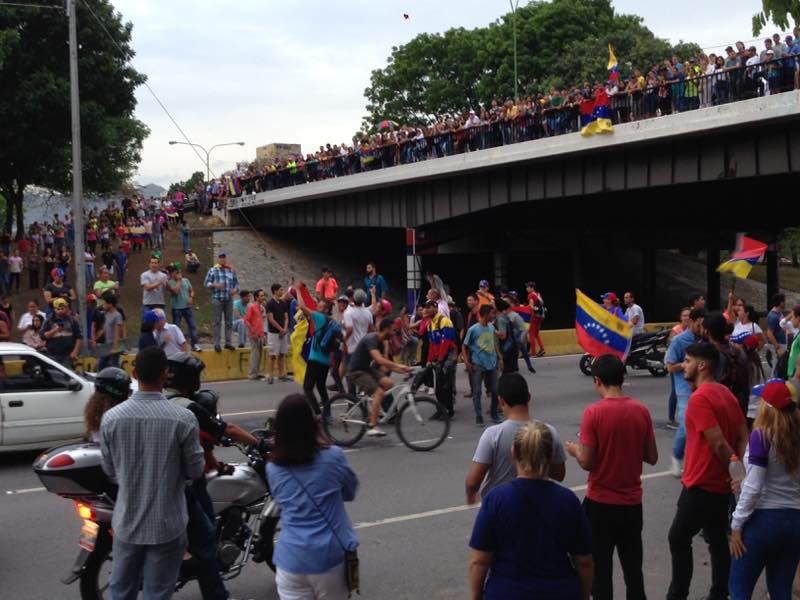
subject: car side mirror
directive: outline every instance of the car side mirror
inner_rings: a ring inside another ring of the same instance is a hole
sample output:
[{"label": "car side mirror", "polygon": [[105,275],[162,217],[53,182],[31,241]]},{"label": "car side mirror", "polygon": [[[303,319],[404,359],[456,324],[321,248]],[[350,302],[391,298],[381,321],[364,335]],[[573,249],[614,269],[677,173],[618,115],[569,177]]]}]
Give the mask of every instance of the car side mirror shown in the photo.
[{"label": "car side mirror", "polygon": [[78,380],[74,379],[70,379],[67,385],[67,389],[70,391],[75,392],[82,390],[82,385]]}]

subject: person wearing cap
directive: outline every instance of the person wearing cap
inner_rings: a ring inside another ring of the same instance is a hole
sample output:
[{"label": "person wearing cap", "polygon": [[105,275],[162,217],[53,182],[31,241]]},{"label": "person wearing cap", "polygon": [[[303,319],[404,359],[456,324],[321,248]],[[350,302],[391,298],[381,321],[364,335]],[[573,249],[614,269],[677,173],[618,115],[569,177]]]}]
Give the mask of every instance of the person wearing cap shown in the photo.
[{"label": "person wearing cap", "polygon": [[479,302],[479,306],[489,305],[493,307],[495,299],[494,295],[489,291],[489,282],[486,280],[480,280],[476,294]]},{"label": "person wearing cap", "polygon": [[186,264],[187,272],[191,274],[198,272],[200,266],[200,262],[199,258],[196,253],[195,254],[190,247],[185,254],[185,260]]},{"label": "person wearing cap", "polygon": [[328,304],[333,305],[335,302],[337,296],[338,286],[336,279],[332,276],[332,271],[327,267],[322,268],[322,276],[316,284],[315,289],[318,298],[325,300]]},{"label": "person wearing cap", "polygon": [[42,328],[42,335],[46,344],[46,354],[62,365],[72,369],[81,347],[82,336],[79,322],[71,316],[69,305],[66,299],[58,297],[52,301],[53,314],[47,318]]},{"label": "person wearing cap", "polygon": [[58,268],[53,268],[50,273],[52,281],[45,286],[43,290],[43,296],[44,300],[47,305],[47,314],[51,315],[54,311],[53,303],[55,299],[62,298],[67,302],[68,308],[72,301],[76,301],[77,297],[74,289],[64,281],[64,273],[62,269]]},{"label": "person wearing cap", "polygon": [[688,346],[683,364],[684,376],[693,389],[685,414],[686,442],[685,468],[681,479],[682,489],[677,505],[677,510],[668,534],[672,568],[671,582],[666,596],[667,600],[686,600],[689,594],[693,568],[692,540],[702,529],[711,557],[711,588],[707,598],[718,600],[728,599],[728,581],[731,558],[728,545],[728,522],[730,491],[730,463],[738,461],[744,454],[748,439],[747,426],[736,396],[725,386],[714,381],[720,354],[711,343],[698,343]]},{"label": "person wearing cap", "polygon": [[216,352],[220,352],[222,322],[224,317],[225,331],[225,348],[233,351],[232,338],[232,317],[233,297],[239,292],[239,282],[236,274],[232,267],[227,263],[227,256],[225,252],[218,252],[218,262],[208,271],[204,280],[204,286],[211,290],[212,298],[214,347]]},{"label": "person wearing cap", "polygon": [[619,305],[619,300],[614,292],[607,292],[601,296],[603,306],[607,311],[623,320],[627,320]]},{"label": "person wearing cap", "polygon": [[747,465],[746,475],[741,484],[741,491],[731,522],[730,550],[733,556],[729,581],[729,589],[732,600],[751,598],[756,582],[764,569],[770,599],[791,598],[793,578],[800,562],[800,412],[798,408],[798,390],[794,383],[774,378],[765,384],[754,387],[753,392],[760,402],[745,458]]}]

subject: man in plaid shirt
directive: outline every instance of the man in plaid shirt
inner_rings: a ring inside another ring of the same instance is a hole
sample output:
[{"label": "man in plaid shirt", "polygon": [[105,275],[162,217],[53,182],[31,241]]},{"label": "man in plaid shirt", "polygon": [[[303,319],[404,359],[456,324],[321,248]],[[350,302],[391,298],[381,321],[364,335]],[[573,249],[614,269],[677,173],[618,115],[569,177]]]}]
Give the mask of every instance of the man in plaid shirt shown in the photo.
[{"label": "man in plaid shirt", "polygon": [[204,281],[204,286],[212,291],[214,349],[220,353],[221,329],[223,314],[225,321],[225,348],[233,351],[232,338],[232,327],[233,323],[232,314],[233,296],[237,295],[239,290],[239,283],[235,272],[231,266],[227,264],[226,253],[221,251],[218,255],[218,262],[208,272]]}]

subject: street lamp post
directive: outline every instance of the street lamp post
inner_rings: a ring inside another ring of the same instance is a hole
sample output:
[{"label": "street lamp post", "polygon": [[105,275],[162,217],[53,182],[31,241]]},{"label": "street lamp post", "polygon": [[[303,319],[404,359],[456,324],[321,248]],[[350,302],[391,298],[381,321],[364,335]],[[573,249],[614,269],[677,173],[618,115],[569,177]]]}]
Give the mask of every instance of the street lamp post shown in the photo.
[{"label": "street lamp post", "polygon": [[201,145],[187,142],[183,142],[171,140],[168,145],[186,145],[198,148],[204,152],[206,157],[206,182],[210,181],[210,153],[216,148],[223,146],[231,146],[233,145],[244,146],[245,142],[234,142],[217,144],[207,149]]},{"label": "street lamp post", "polygon": [[517,21],[517,9],[519,0],[513,1],[509,0],[512,14],[513,47],[513,58],[514,80],[514,91],[515,103],[518,96],[518,80],[517,57],[517,33],[516,29]]}]

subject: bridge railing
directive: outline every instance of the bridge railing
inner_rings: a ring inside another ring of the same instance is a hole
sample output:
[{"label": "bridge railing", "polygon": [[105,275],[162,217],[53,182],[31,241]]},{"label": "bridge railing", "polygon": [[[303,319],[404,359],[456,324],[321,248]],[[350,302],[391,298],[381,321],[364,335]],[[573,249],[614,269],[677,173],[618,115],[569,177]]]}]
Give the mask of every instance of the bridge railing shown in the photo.
[{"label": "bridge railing", "polygon": [[[421,135],[387,143],[382,146],[350,150],[346,154],[326,159],[301,161],[293,166],[240,177],[243,194],[249,194],[423,161],[580,131],[580,104],[557,107],[536,107],[535,112],[524,114],[512,119],[493,122],[462,129],[441,131],[429,136]],[[619,92],[610,96],[609,101],[613,123],[618,124],[729,103],[794,89],[796,85],[795,57],[787,57],[751,66],[742,66],[714,73],[694,76],[690,70],[685,77],[667,80],[643,89]]]}]

